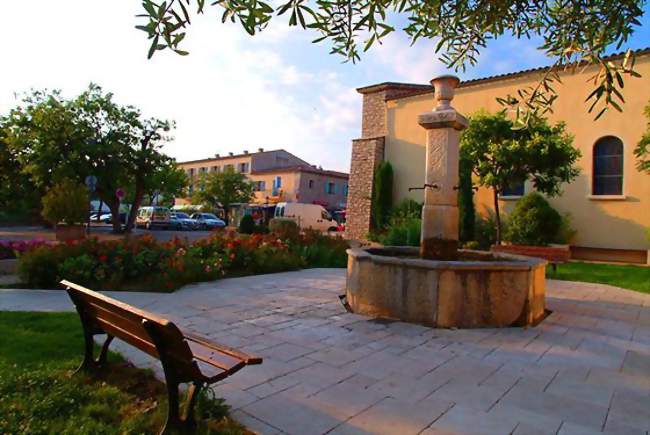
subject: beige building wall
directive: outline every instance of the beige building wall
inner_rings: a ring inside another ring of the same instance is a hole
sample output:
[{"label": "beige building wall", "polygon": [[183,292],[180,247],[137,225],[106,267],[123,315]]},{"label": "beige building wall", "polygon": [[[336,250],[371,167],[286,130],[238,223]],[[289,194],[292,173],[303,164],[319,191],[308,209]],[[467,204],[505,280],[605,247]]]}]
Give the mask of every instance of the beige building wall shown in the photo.
[{"label": "beige building wall", "polygon": [[[189,177],[192,190],[199,188],[197,181],[201,173],[216,171],[223,172],[227,166],[232,166],[235,171],[245,173],[250,181],[256,183],[264,181],[264,190],[255,190],[253,202],[260,204],[280,202],[281,201],[310,203],[317,202],[331,209],[346,207],[348,175],[343,173],[323,170],[315,167],[294,155],[284,150],[263,151],[261,148],[258,152],[221,156],[213,158],[179,163],[180,167],[185,170]],[[325,193],[325,185],[329,182],[334,182],[336,186],[336,193],[332,194]],[[187,198],[176,198],[175,202],[179,205],[191,204],[191,199]],[[281,187],[274,192],[274,181],[277,177],[281,177]],[[313,181],[310,188],[309,180]]]},{"label": "beige building wall", "polygon": [[[650,54],[637,57],[636,67],[642,78],[626,79],[624,112],[610,111],[594,122],[594,113],[587,113],[588,105],[583,101],[592,90],[593,82],[587,81],[594,71],[590,70],[573,75],[563,74],[558,98],[549,117],[552,122],[565,121],[569,132],[574,135],[574,145],[581,150],[582,156],[578,162],[582,173],[573,183],[564,185],[562,196],[550,199],[551,204],[562,213],[571,213],[574,227],[579,230],[571,245],[587,247],[644,251],[649,248],[643,231],[650,226],[650,176],[636,170],[633,151],[646,128],[647,121],[643,115],[643,109],[650,100]],[[386,128],[385,159],[392,163],[395,174],[395,201],[409,197],[422,202],[422,191],[408,192],[408,187],[422,186],[424,178],[425,130],[416,123],[418,115],[433,108],[433,94],[429,92],[418,95],[386,101]],[[623,196],[618,198],[591,197],[592,167],[592,148],[597,139],[608,135],[618,136],[624,142],[624,167]],[[467,116],[481,109],[493,112],[503,109],[495,99],[533,84],[540,78],[538,72],[521,76],[461,85],[452,104],[459,112]],[[482,189],[476,194],[477,210],[483,213],[492,208],[492,193]],[[501,202],[506,211],[511,210],[515,202],[511,200]],[[531,186],[526,186],[526,192],[531,191]]]}]

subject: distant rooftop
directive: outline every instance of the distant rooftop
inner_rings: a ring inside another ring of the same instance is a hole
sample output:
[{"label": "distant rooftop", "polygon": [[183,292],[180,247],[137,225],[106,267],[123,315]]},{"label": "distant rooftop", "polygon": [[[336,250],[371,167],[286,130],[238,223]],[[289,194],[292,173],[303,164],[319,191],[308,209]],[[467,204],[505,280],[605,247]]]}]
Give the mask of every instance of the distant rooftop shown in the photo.
[{"label": "distant rooftop", "polygon": [[310,164],[289,152],[283,149],[265,150],[262,148],[258,148],[258,150],[254,152],[243,151],[243,152],[238,154],[230,153],[223,155],[217,154],[213,157],[201,159],[187,161],[177,162],[179,164],[188,164],[219,161],[250,156],[263,154],[268,153],[274,153],[283,152],[291,155],[297,159],[302,160],[306,165]]},{"label": "distant rooftop", "polygon": [[319,167],[315,167],[312,165],[294,165],[296,166],[281,167],[263,170],[255,171],[251,173],[255,175],[266,174],[285,172],[303,172],[316,174],[323,175],[327,175],[335,177],[344,178],[349,178],[349,174],[341,172],[328,170],[323,169]]}]

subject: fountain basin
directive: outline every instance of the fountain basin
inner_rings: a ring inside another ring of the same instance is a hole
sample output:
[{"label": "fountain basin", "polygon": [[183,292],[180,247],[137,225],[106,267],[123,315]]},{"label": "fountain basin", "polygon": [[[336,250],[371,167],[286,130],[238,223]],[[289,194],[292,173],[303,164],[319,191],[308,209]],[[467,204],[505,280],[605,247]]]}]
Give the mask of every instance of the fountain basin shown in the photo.
[{"label": "fountain basin", "polygon": [[403,247],[381,247],[383,248],[348,249],[347,283],[346,288],[347,301],[353,312],[361,314],[444,328],[459,328],[531,326],[542,320],[545,314],[545,301],[544,288],[546,260],[510,254],[468,250],[459,250],[459,261],[442,261],[419,259],[419,248]]}]

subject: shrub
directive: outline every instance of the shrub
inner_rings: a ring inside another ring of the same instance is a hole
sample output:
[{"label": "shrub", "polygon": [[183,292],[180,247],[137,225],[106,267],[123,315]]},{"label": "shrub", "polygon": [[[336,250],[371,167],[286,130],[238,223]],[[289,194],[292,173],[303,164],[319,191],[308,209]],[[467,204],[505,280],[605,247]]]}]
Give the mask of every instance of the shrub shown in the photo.
[{"label": "shrub", "polygon": [[514,244],[545,246],[558,240],[562,227],[562,216],[554,209],[550,205],[542,195],[535,192],[526,195],[518,201],[514,209],[509,217],[509,225],[507,231],[505,232],[507,240]]},{"label": "shrub", "polygon": [[19,240],[15,241],[7,240],[0,240],[0,259],[11,259],[19,257],[23,253],[33,250],[41,246],[48,245],[49,242],[42,240]]},{"label": "shrub", "polygon": [[308,267],[346,267],[347,263],[347,255],[346,251],[349,247],[348,241],[339,236],[332,237],[328,235],[324,235],[318,231],[307,229],[304,233],[300,244],[295,246]]},{"label": "shrub", "polygon": [[269,228],[268,226],[264,224],[259,224],[261,225],[255,225],[253,232],[253,234],[268,234],[269,232]]},{"label": "shrub", "polygon": [[22,254],[19,263],[19,274],[23,282],[34,288],[59,288],[58,282],[64,278],[93,289],[165,291],[172,291],[186,284],[214,280],[223,276],[236,276],[293,270],[305,267],[345,267],[347,242],[339,237],[330,237],[315,231],[308,230],[303,234],[296,232],[294,238],[284,239],[275,234],[239,236],[235,233],[214,233],[209,239],[201,239],[189,245],[187,241],[176,239],[162,243],[149,236],[115,241],[100,241],[93,239],[50,246],[42,246]]},{"label": "shrub", "polygon": [[252,234],[255,230],[255,222],[252,216],[253,215],[244,215],[240,221],[239,228],[239,232],[242,234]]},{"label": "shrub", "polygon": [[382,161],[377,168],[374,181],[371,209],[372,218],[375,229],[380,230],[386,226],[389,220],[392,206],[393,174],[393,169],[391,164],[387,161]]},{"label": "shrub", "polygon": [[380,244],[381,243],[388,246],[420,246],[421,219],[417,217],[406,217],[408,218],[392,220],[384,234],[379,237]]},{"label": "shrub", "polygon": [[[484,250],[489,250],[492,245],[496,243],[496,220],[494,215],[491,211],[488,216],[483,216],[477,215],[475,223],[474,233],[478,248]],[[502,228],[507,229],[507,222],[502,216],[501,225],[502,223]]]},{"label": "shrub", "polygon": [[392,222],[398,219],[415,218],[421,218],[423,204],[409,198],[405,198],[398,205],[391,210],[390,216]]},{"label": "shrub", "polygon": [[273,218],[269,223],[269,228],[270,232],[276,234],[279,238],[284,240],[291,239],[295,239],[299,236],[300,230],[299,226],[293,219],[289,218]]},{"label": "shrub", "polygon": [[79,224],[86,222],[88,218],[89,208],[89,200],[86,187],[69,179],[64,180],[50,188],[42,199],[43,206],[42,213],[43,218],[48,222],[54,225],[64,223],[68,225]]}]

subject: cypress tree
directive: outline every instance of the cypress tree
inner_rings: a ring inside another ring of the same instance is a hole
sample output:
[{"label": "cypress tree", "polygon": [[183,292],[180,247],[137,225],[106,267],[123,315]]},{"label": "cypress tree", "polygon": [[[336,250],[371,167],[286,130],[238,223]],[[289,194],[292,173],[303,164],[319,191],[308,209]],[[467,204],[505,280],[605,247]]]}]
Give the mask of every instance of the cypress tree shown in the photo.
[{"label": "cypress tree", "polygon": [[472,165],[471,160],[464,156],[461,149],[461,154],[459,164],[459,187],[458,192],[459,216],[460,240],[464,242],[475,240],[475,209],[473,199],[472,172]]},{"label": "cypress tree", "polygon": [[375,174],[374,183],[371,212],[373,225],[376,230],[382,230],[388,222],[391,209],[392,209],[393,183],[393,169],[391,164],[386,161],[382,161],[378,166]]}]

